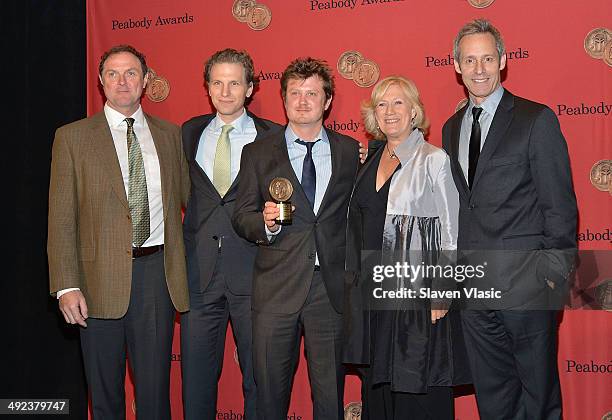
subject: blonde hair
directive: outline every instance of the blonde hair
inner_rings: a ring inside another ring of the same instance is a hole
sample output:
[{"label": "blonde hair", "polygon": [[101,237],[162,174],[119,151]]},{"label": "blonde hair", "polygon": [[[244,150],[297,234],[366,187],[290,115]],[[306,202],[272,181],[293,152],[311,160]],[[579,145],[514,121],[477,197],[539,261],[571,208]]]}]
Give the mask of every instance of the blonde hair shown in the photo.
[{"label": "blonde hair", "polygon": [[385,136],[379,128],[376,119],[375,113],[376,105],[391,85],[397,85],[402,91],[412,106],[416,113],[412,123],[412,128],[417,128],[426,134],[429,126],[429,122],[426,117],[424,107],[420,99],[418,90],[413,81],[401,76],[388,76],[377,83],[373,88],[370,100],[364,100],[361,105],[361,111],[366,131],[377,139],[385,139]]}]

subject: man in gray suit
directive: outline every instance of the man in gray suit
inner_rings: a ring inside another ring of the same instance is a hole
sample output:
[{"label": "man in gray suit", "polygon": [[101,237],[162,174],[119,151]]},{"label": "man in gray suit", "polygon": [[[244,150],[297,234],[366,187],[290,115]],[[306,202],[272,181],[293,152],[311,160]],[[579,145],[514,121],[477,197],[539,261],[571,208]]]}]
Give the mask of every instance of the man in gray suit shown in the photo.
[{"label": "man in gray suit", "polygon": [[184,230],[191,311],[181,316],[181,344],[184,412],[186,419],[216,419],[217,385],[223,362],[227,323],[231,320],[243,377],[244,411],[246,419],[256,419],[256,389],[252,369],[251,294],[252,273],[256,246],[237,236],[230,224],[240,177],[240,159],[243,146],[279,129],[280,125],[257,117],[246,110],[244,104],[252,95],[255,79],[252,59],[246,52],[226,49],[214,53],[205,64],[204,76],[208,93],[217,113],[193,117],[182,126],[183,143],[191,174],[191,195],[184,219]]},{"label": "man in gray suit", "polygon": [[573,260],[577,213],[566,143],[555,115],[548,107],[513,95],[501,86],[501,72],[507,63],[504,45],[498,30],[485,20],[476,20],[464,26],[457,35],[454,47],[455,67],[469,93],[469,103],[450,118],[443,127],[443,146],[450,156],[453,175],[460,197],[458,247],[460,251],[485,251],[497,263],[488,265],[487,285],[502,291],[502,299],[495,308],[488,306],[482,310],[467,310],[462,313],[464,331],[481,419],[557,419],[561,417],[561,399],[557,365],[557,312],[542,304],[549,295],[565,288]]},{"label": "man in gray suit", "polygon": [[[341,338],[344,283],[346,215],[353,184],[359,164],[359,144],[351,138],[323,127],[324,115],[332,101],[334,86],[331,70],[325,62],[308,57],[294,60],[285,70],[281,79],[281,90],[289,123],[283,130],[245,147],[241,165],[244,177],[240,184],[233,224],[240,235],[258,245],[253,278],[253,311],[254,365],[258,397],[258,412],[260,420],[286,420],[290,400],[292,380],[299,357],[299,344],[303,333],[313,400],[313,419],[318,420],[337,420],[343,417],[344,368],[341,363]],[[272,180],[279,177],[287,179],[294,186],[291,201],[295,207],[292,224],[281,226],[274,221],[279,215],[279,209],[270,195],[269,188]]]}]

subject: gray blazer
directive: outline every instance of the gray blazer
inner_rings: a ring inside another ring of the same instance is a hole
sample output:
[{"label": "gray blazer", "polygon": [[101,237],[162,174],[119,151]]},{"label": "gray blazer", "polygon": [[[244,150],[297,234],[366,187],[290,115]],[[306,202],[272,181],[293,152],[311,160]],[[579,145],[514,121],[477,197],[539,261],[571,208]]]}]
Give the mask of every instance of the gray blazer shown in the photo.
[{"label": "gray blazer", "polygon": [[[208,287],[218,261],[221,266],[217,268],[224,272],[229,289],[236,295],[250,295],[252,287],[252,272],[256,249],[255,245],[239,237],[235,232],[231,224],[231,217],[233,212],[242,171],[238,175],[222,199],[204,171],[195,160],[200,137],[202,133],[215,116],[215,114],[194,117],[182,125],[182,140],[188,163],[191,180],[191,194],[184,218],[184,236],[187,260],[188,283],[191,291],[204,291]],[[248,113],[253,118],[257,132],[256,143],[261,138],[280,129],[280,125]]]},{"label": "gray blazer", "polygon": [[516,96],[506,90],[495,114],[479,159],[472,189],[469,189],[458,161],[458,150],[461,122],[467,106],[455,113],[443,126],[443,146],[451,158],[451,168],[460,199],[458,250],[502,251],[495,256],[502,257],[494,266],[489,264],[487,280],[504,292],[510,302],[521,305],[546,288],[545,279],[564,286],[572,268],[576,241],[577,211],[566,142],[561,132],[558,120],[552,110],[545,106]]}]

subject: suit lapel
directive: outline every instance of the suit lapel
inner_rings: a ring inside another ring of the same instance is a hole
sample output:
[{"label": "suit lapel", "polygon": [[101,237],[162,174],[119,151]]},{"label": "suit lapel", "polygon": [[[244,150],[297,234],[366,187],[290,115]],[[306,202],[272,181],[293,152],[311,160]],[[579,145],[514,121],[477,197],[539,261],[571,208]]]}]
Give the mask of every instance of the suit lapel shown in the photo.
[{"label": "suit lapel", "polygon": [[91,117],[92,121],[92,136],[94,147],[101,163],[106,167],[106,173],[108,174],[112,188],[120,202],[129,209],[128,202],[120,166],[113,140],[108,123],[105,116],[104,112],[100,112]]},{"label": "suit lapel", "polygon": [[212,198],[219,201],[221,198],[218,192],[214,186],[211,179],[206,174],[203,169],[196,160],[196,158],[202,134],[206,128],[214,118],[216,114],[210,114],[203,117],[203,119],[190,135],[190,145],[188,154],[188,158],[194,168],[194,172],[191,173],[196,176],[199,182],[192,182],[193,185]]},{"label": "suit lapel", "polygon": [[[270,129],[269,125],[264,121],[254,115],[247,110],[247,114],[253,119],[257,134],[254,140],[255,142],[267,135]],[[240,170],[232,183],[226,194],[225,198],[229,198],[230,194],[234,194],[238,188],[238,184],[240,176]]]},{"label": "suit lapel", "polygon": [[151,133],[157,154],[160,168],[160,174],[162,198],[164,220],[167,218],[170,198],[169,188],[172,172],[172,164],[171,160],[174,155],[171,149],[170,151],[169,149],[171,142],[167,140],[168,134],[165,129],[159,126],[156,121],[152,117],[145,113],[145,117]]},{"label": "suit lapel", "polygon": [[479,158],[472,188],[473,191],[476,187],[488,162],[505,134],[513,118],[511,111],[514,105],[514,97],[510,92],[505,91],[495,113]]}]

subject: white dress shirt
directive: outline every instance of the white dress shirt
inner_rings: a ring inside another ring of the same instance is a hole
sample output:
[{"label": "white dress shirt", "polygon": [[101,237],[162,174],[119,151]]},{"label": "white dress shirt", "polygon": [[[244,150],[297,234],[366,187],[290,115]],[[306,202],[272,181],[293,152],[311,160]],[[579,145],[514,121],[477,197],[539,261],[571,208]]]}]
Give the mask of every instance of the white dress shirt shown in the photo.
[{"label": "white dress shirt", "polygon": [[[150,217],[150,235],[142,246],[146,247],[164,244],[164,224],[160,168],[157,153],[153,139],[141,106],[129,117],[134,118],[133,130],[141,148],[146,178]],[[104,111],[110,130],[119,162],[125,190],[127,198],[129,192],[129,170],[127,140],[127,124],[124,115],[105,104]],[[58,291],[57,298],[70,291],[79,290],[78,288],[70,288]]]}]

